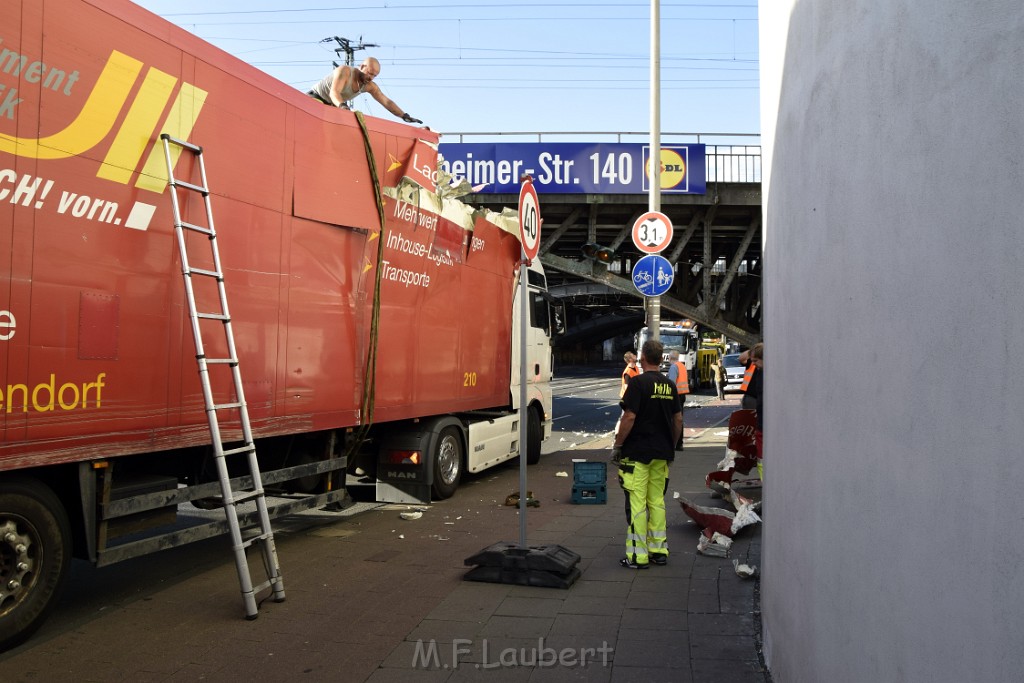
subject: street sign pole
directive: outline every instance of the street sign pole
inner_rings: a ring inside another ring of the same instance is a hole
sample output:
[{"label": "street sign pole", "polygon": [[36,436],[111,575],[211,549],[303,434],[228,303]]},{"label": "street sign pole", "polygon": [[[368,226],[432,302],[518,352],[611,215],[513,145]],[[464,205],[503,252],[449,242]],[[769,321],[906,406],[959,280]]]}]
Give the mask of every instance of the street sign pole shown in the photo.
[{"label": "street sign pole", "polygon": [[580,555],[562,546],[549,543],[538,547],[526,546],[527,485],[526,470],[528,455],[528,414],[527,330],[529,326],[528,269],[533,260],[538,257],[541,220],[537,195],[530,176],[526,175],[522,179],[519,202],[520,239],[521,243],[519,276],[520,330],[519,456],[520,462],[519,515],[520,536],[518,545],[502,542],[491,545],[463,561],[466,566],[477,565],[463,577],[467,580],[534,586],[569,588],[581,575],[576,565],[582,560]]},{"label": "street sign pole", "polygon": [[[660,0],[651,0],[651,43],[650,66],[650,87],[651,91],[649,176],[650,180],[649,191],[649,212],[660,211],[661,170],[660,149]],[[648,297],[647,302],[647,326],[653,340],[660,340],[660,297]]]},{"label": "street sign pole", "polygon": [[541,223],[538,197],[530,176],[524,176],[520,194],[518,213],[520,226],[521,254],[519,291],[520,315],[520,378],[519,423],[519,463],[520,467],[519,486],[519,519],[520,525],[519,544],[521,548],[527,548],[526,539],[527,496],[528,402],[527,384],[528,380],[527,366],[529,314],[528,287],[528,267],[538,255]]},{"label": "street sign pole", "polygon": [[520,302],[520,353],[519,450],[519,546],[526,549],[526,524],[528,496],[527,491],[527,450],[528,424],[526,407],[528,398],[527,391],[527,361],[528,345],[527,328],[529,324],[528,297],[527,281],[528,277],[527,269],[530,262],[524,248],[521,253],[519,292]]}]

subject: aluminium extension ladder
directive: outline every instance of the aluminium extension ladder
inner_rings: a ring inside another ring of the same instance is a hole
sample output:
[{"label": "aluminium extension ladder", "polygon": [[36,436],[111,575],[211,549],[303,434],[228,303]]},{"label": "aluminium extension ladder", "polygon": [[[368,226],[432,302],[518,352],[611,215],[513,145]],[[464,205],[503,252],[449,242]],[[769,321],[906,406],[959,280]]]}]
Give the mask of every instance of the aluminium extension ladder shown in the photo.
[{"label": "aluminium extension ladder", "polygon": [[[254,594],[267,588],[272,588],[275,601],[284,601],[285,593],[252,435],[232,329],[211,206],[202,147],[161,133],[167,168],[175,230],[181,258],[182,271],[194,339],[200,379],[227,521],[230,530],[236,566],[247,617],[254,620],[258,615],[258,606]],[[226,340],[227,358],[206,358],[200,320],[220,321]],[[212,253],[213,269],[191,267],[188,255],[186,231],[193,231],[207,236]],[[193,154],[198,163],[201,185],[192,184],[174,177],[171,145]],[[198,312],[193,281],[194,276],[215,279],[221,310],[213,312]],[[183,221],[178,195],[179,189],[201,194],[205,205],[206,227]],[[215,403],[210,378],[210,366],[228,366],[232,376],[235,400],[223,403]],[[235,455],[245,456],[252,481],[252,490],[238,491],[232,489],[226,457]],[[221,432],[220,421],[231,417],[217,418],[220,411],[235,411],[241,428],[243,446],[226,449]],[[237,506],[248,501],[255,501],[259,519],[259,533],[243,539]],[[252,545],[259,546],[268,580],[254,587],[245,550]]]}]

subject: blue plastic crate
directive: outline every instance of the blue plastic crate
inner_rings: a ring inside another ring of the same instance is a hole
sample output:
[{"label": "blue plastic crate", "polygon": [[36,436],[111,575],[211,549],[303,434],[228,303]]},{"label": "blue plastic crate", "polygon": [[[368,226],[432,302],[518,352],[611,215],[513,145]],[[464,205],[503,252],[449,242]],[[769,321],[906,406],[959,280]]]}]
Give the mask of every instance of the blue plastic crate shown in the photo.
[{"label": "blue plastic crate", "polygon": [[571,503],[580,504],[604,504],[607,500],[607,490],[606,486],[607,472],[607,463],[601,462],[582,461],[573,463],[574,469],[574,474]]},{"label": "blue plastic crate", "polygon": [[598,462],[584,461],[582,462],[574,462],[574,487],[578,485],[591,486],[599,484],[605,485],[607,477],[607,463],[603,462]]},{"label": "blue plastic crate", "polygon": [[605,504],[607,501],[607,487],[604,483],[597,485],[574,485],[572,492],[572,503],[577,504]]}]

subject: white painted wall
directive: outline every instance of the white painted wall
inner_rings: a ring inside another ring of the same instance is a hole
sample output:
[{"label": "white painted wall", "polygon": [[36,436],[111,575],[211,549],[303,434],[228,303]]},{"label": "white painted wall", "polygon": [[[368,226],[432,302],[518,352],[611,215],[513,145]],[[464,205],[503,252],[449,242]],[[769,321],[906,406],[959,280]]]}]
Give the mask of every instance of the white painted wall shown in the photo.
[{"label": "white painted wall", "polygon": [[1019,0],[770,0],[760,2],[764,199],[766,389],[765,504],[762,599],[766,657],[777,683],[836,681],[1018,681],[1024,676],[1024,277],[1024,7]]}]

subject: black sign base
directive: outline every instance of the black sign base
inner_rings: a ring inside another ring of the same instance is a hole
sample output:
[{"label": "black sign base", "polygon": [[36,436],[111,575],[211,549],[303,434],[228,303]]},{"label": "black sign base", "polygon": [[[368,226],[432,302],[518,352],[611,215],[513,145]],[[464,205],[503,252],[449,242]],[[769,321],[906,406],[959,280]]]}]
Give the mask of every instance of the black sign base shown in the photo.
[{"label": "black sign base", "polygon": [[581,559],[580,555],[559,545],[521,547],[516,543],[499,542],[464,560],[466,566],[476,566],[464,576],[464,580],[567,589],[580,577],[580,571],[576,566]]}]

